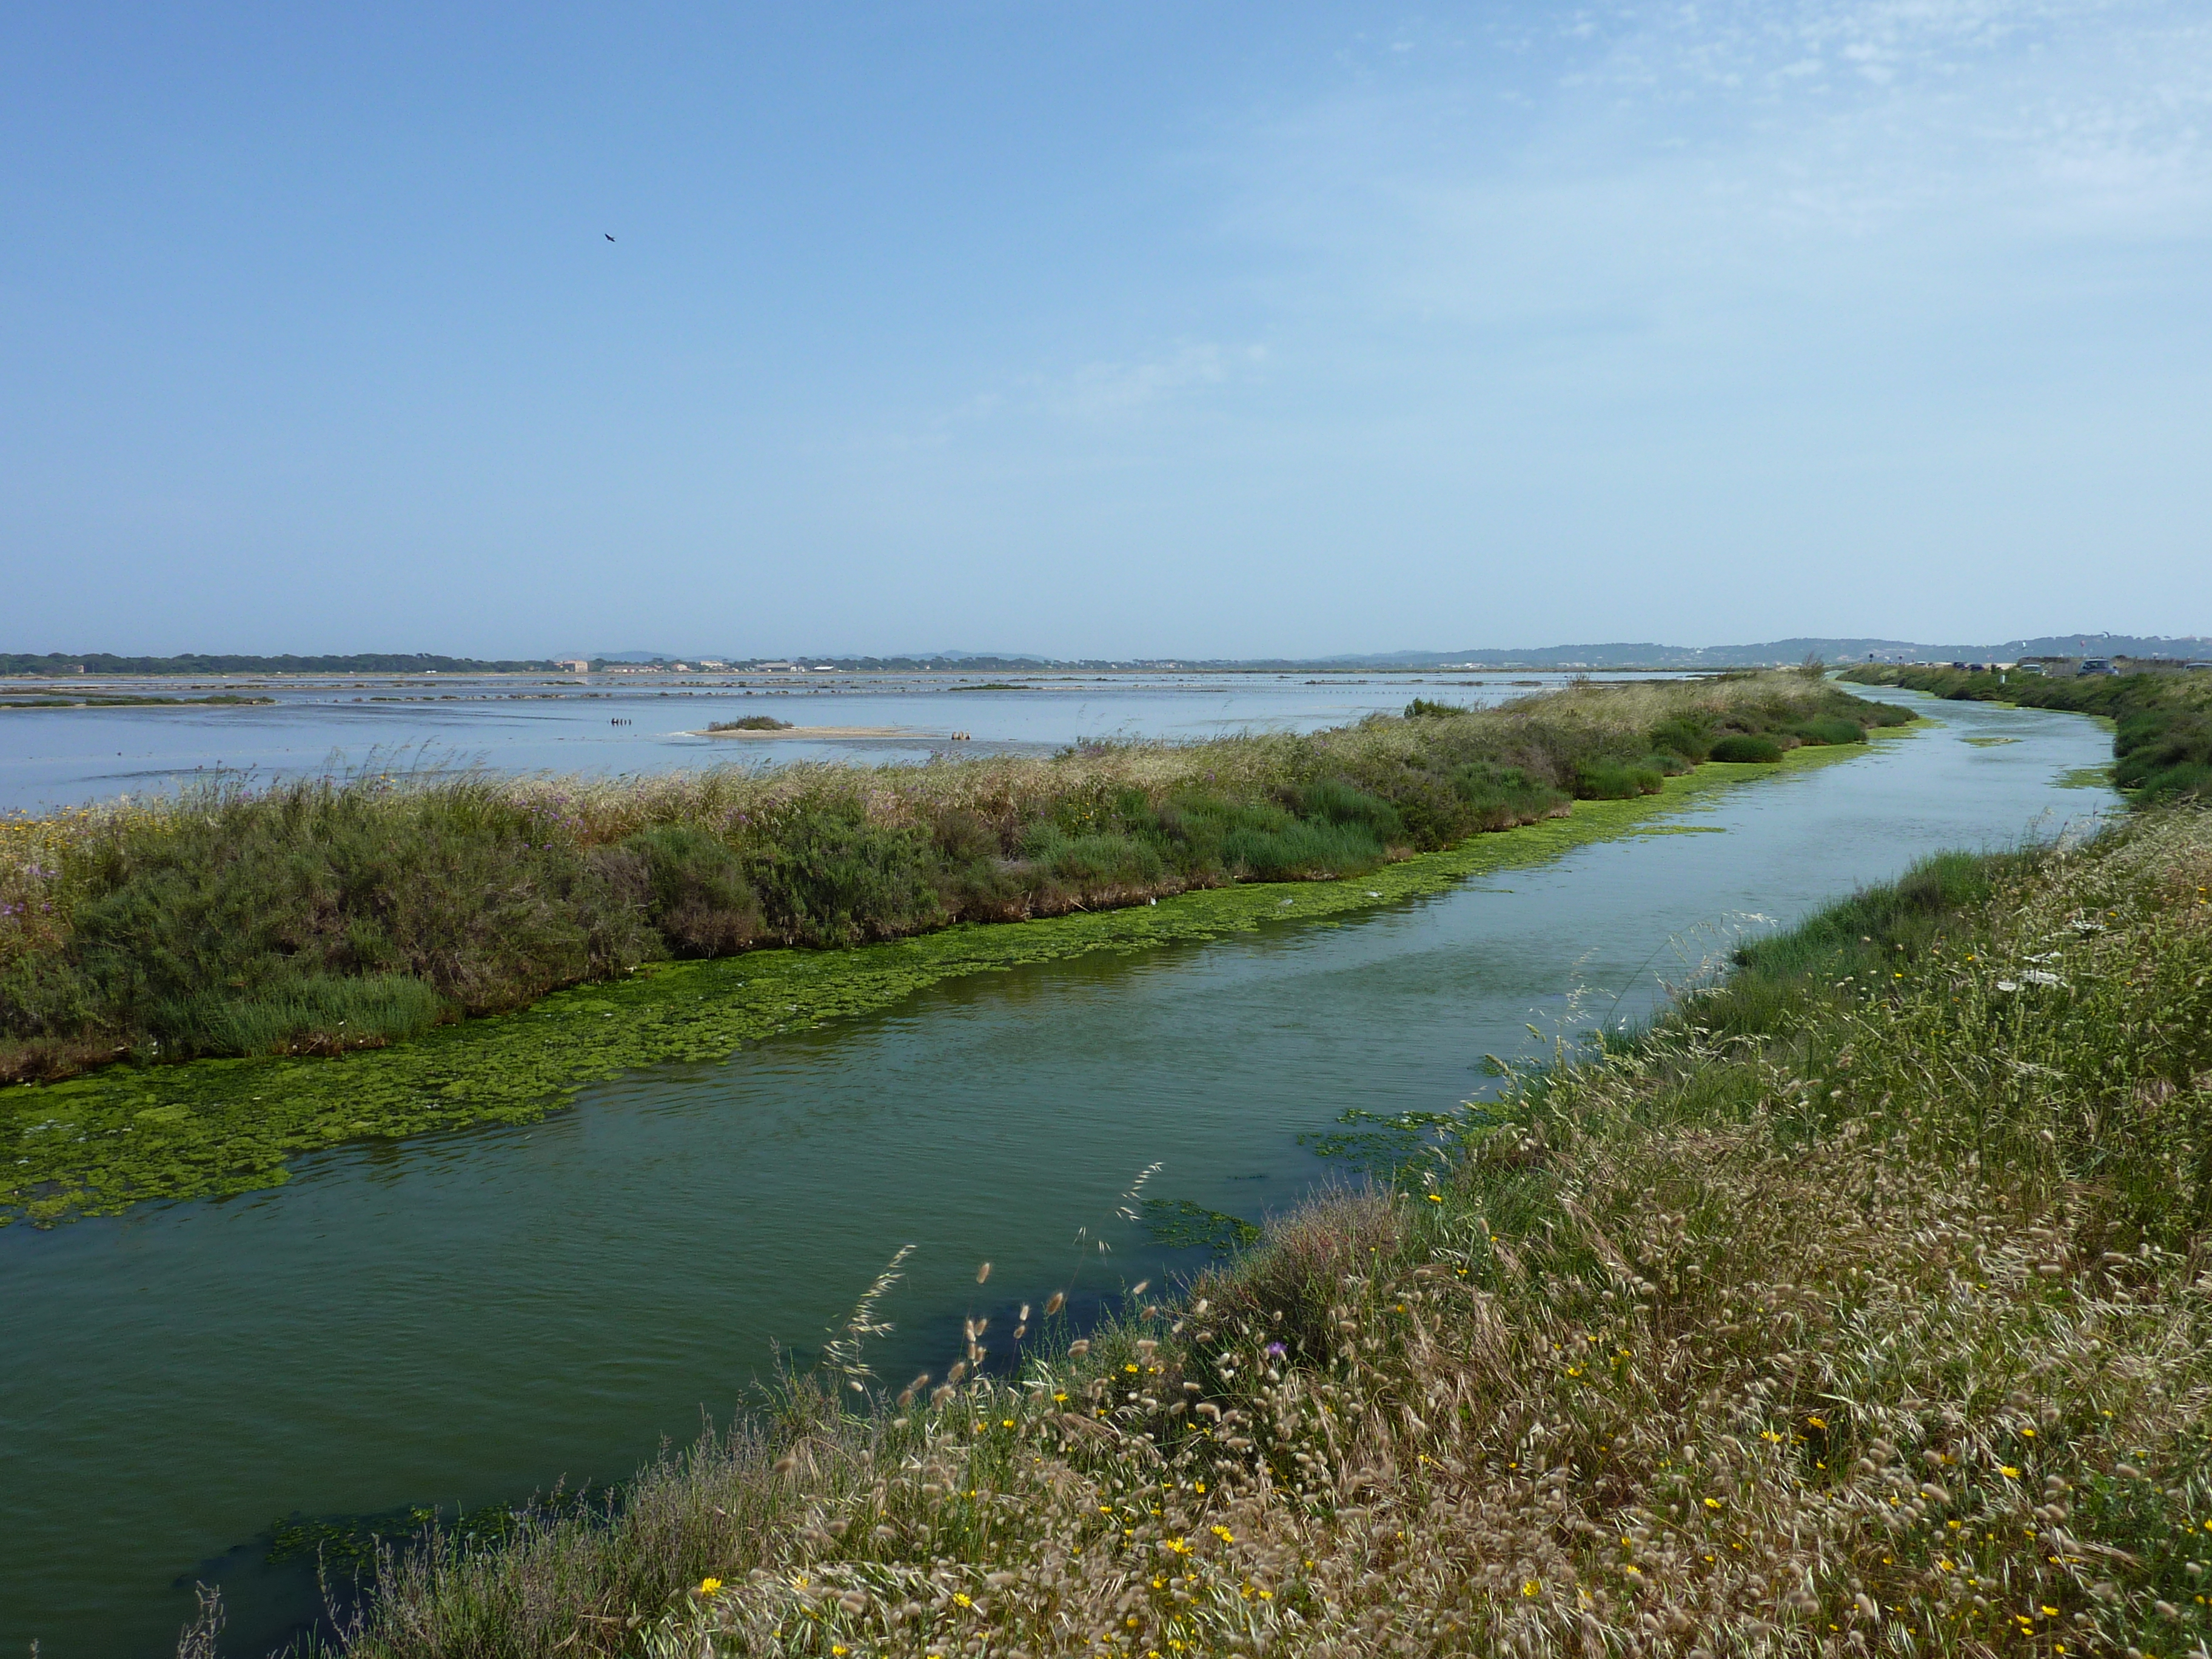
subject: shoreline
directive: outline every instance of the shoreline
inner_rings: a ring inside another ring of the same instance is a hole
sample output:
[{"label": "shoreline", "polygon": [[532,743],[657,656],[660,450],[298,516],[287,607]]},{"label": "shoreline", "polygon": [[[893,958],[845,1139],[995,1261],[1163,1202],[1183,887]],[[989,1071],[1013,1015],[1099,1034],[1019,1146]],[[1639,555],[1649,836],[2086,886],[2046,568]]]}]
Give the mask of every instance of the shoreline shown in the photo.
[{"label": "shoreline", "polygon": [[1869,744],[1796,747],[1777,763],[1706,763],[1632,799],[1574,801],[1570,814],[1489,833],[1348,879],[1231,884],[1122,908],[1006,922],[970,923],[839,951],[781,947],[705,960],[650,963],[623,979],[562,989],[514,1012],[441,1026],[407,1042],[328,1056],[198,1060],[175,1066],[114,1066],[64,1081],[9,1089],[15,1162],[0,1191],[0,1226],[116,1213],[145,1201],[223,1196],[283,1184],[298,1157],[355,1142],[539,1119],[568,1104],[583,1087],[640,1066],[672,1062],[726,1062],[747,1044],[842,1017],[877,1012],[939,980],[1112,951],[1127,953],[1370,909],[1442,891],[1471,876],[1547,863],[1583,844],[1631,834],[1705,796],[1754,781],[1846,761],[1891,737],[1918,733],[1926,718],[1870,732]]}]

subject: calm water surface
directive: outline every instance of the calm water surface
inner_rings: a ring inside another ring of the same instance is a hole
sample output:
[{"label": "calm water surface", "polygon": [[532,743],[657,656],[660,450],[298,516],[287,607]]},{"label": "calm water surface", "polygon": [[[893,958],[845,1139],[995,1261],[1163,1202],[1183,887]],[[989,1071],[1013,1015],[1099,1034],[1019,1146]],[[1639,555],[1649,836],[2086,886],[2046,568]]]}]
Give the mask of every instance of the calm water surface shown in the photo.
[{"label": "calm water surface", "polygon": [[[1658,984],[1745,927],[1772,926],[1938,848],[2009,842],[2103,809],[2102,792],[2059,787],[2060,775],[2108,758],[2106,735],[2079,716],[1939,703],[1943,726],[1842,763],[1743,787],[1676,820],[1715,833],[1638,836],[1336,926],[1292,923],[1230,941],[985,975],[926,991],[890,1012],[762,1043],[721,1066],[653,1068],[597,1088],[550,1121],[335,1152],[305,1160],[288,1187],[227,1201],[169,1204],[52,1231],[0,1232],[0,1652],[20,1653],[34,1636],[52,1659],[167,1652],[198,1577],[222,1581],[234,1607],[229,1652],[258,1652],[311,1610],[299,1572],[264,1570],[257,1538],[275,1517],[516,1499],[558,1479],[621,1480],[667,1437],[742,1407],[777,1342],[807,1354],[899,1245],[919,1246],[886,1310],[900,1326],[877,1358],[895,1379],[955,1358],[965,1310],[1010,1328],[1014,1306],[1071,1284],[1079,1225],[1114,1245],[1072,1281],[1085,1294],[1193,1263],[1106,1218],[1137,1170],[1159,1161],[1149,1192],[1254,1218],[1291,1204],[1330,1170],[1299,1143],[1346,1110],[1443,1109],[1482,1090],[1481,1056],[1527,1051],[1525,1023],[1648,1012]],[[987,1293],[973,1284],[981,1259],[996,1262]]]},{"label": "calm water surface", "polygon": [[[1567,675],[1127,674],[1113,675],[826,675],[816,678],[563,677],[86,684],[91,690],[187,696],[225,690],[275,699],[270,705],[0,710],[0,809],[33,809],[170,789],[212,776],[279,777],[376,764],[477,763],[498,770],[599,775],[688,770],[729,762],[771,765],[799,759],[876,763],[922,762],[933,753],[1044,753],[1086,737],[1199,738],[1247,728],[1308,731],[1399,709],[1415,694],[1472,707],[1565,684]],[[798,735],[767,740],[703,737],[708,723],[764,714],[803,729]],[[890,737],[807,738],[804,728],[895,728]],[[12,696],[40,689],[17,679],[0,688]],[[1017,690],[955,690],[977,684],[1015,684]]]}]

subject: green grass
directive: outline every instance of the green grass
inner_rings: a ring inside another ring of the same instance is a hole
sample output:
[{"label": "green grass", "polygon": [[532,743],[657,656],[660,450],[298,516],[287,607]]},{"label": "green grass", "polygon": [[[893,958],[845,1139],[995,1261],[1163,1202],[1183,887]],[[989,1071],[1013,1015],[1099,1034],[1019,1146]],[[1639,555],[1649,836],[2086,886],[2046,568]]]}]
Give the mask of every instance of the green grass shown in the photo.
[{"label": "green grass", "polygon": [[706,729],[709,732],[741,731],[783,731],[794,729],[793,723],[763,714],[755,714],[728,721],[710,722]]},{"label": "green grass", "polygon": [[[341,1645],[355,1659],[973,1654],[2189,1654],[2212,1639],[2212,817],[2166,809],[2079,846],[1934,860],[1770,940],[1640,1037],[1563,1050],[1462,1120],[1445,1150],[1395,1188],[1327,1193],[1248,1246],[1235,1218],[1163,1205],[1157,1223],[1240,1251],[1182,1291],[1127,1303],[1086,1338],[1045,1327],[1014,1378],[973,1377],[976,1334],[940,1376],[878,1381],[866,1364],[889,1277],[863,1294],[829,1363],[785,1384],[761,1419],[664,1455],[601,1507],[546,1510],[483,1540],[457,1531],[382,1556],[373,1596]],[[1054,1285],[1018,1288],[1050,1321]]]}]

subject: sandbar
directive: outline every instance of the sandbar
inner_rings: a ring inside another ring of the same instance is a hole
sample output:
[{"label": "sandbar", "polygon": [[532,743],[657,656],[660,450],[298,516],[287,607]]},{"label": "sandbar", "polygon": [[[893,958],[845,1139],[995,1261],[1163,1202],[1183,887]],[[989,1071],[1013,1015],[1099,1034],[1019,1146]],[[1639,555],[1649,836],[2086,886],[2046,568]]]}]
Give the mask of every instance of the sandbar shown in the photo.
[{"label": "sandbar", "polygon": [[719,738],[764,739],[819,738],[872,738],[905,737],[927,737],[930,734],[912,728],[898,726],[794,726],[784,729],[734,729],[693,732],[684,734]]}]

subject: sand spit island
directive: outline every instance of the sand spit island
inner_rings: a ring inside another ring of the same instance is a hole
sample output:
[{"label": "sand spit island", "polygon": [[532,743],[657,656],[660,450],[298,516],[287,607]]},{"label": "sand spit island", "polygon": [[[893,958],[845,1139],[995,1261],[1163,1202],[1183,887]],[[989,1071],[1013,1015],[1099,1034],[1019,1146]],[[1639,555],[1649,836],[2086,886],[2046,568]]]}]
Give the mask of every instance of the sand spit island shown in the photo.
[{"label": "sand spit island", "polygon": [[932,735],[912,727],[892,726],[837,726],[802,727],[764,715],[755,715],[732,721],[710,723],[704,730],[684,734],[720,738],[922,738]]}]

